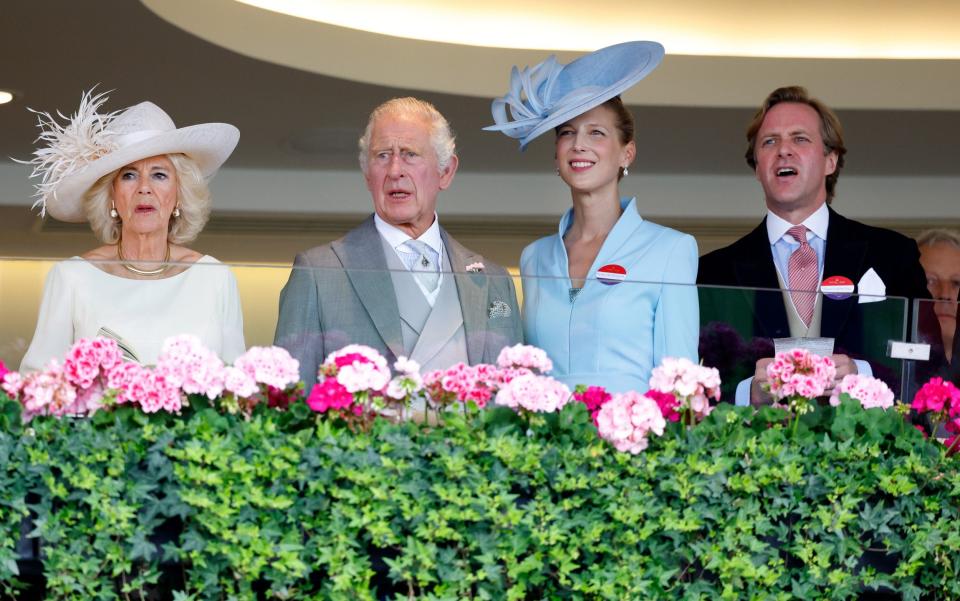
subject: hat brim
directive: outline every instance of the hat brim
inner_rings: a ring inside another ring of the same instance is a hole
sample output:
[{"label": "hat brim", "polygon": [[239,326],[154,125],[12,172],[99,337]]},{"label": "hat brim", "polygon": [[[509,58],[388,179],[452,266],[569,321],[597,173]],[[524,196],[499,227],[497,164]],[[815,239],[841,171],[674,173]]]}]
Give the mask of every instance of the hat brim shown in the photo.
[{"label": "hat brim", "polygon": [[633,41],[619,44],[605,48],[575,60],[563,68],[565,73],[577,73],[582,71],[589,77],[592,72],[615,69],[620,71],[615,81],[599,90],[592,96],[568,106],[562,104],[558,106],[525,136],[520,142],[522,150],[535,138],[623,93],[650,74],[661,62],[665,54],[664,46],[656,42],[644,41]]},{"label": "hat brim", "polygon": [[239,130],[232,125],[223,123],[206,123],[175,129],[129,145],[105,155],[63,180],[47,200],[46,210],[52,217],[65,222],[83,222],[87,220],[83,208],[83,195],[102,177],[131,163],[154,156],[172,154],[184,154],[195,161],[206,179],[211,178],[233,152],[239,140]]}]

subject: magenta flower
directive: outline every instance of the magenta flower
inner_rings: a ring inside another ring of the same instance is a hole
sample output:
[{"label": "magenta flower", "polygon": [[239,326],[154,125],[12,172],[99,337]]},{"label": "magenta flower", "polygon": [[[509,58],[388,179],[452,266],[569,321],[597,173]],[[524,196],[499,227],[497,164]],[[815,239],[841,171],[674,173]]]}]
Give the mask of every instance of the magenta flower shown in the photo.
[{"label": "magenta flower", "polygon": [[584,403],[592,418],[594,425],[597,426],[597,416],[602,406],[612,398],[612,395],[606,391],[606,389],[600,386],[590,386],[581,392],[575,392],[573,395],[574,400]]},{"label": "magenta flower", "polygon": [[314,385],[306,401],[312,410],[316,412],[326,412],[331,409],[338,410],[343,410],[349,408],[354,399],[352,394],[334,378],[327,378],[322,382]]},{"label": "magenta flower", "polygon": [[952,417],[960,414],[960,390],[951,382],[945,381],[940,377],[935,377],[923,385],[914,397],[911,407],[921,413],[932,412],[939,413],[945,410]]}]

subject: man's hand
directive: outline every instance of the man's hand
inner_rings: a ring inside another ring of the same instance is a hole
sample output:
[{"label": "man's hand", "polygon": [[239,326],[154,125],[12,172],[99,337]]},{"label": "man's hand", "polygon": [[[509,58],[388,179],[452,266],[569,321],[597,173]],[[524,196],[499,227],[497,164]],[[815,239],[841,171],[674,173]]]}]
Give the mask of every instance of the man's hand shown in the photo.
[{"label": "man's hand", "polygon": [[754,377],[751,386],[750,402],[754,406],[763,406],[772,404],[773,398],[763,389],[762,385],[768,384],[767,367],[773,360],[772,358],[764,358],[757,361]]},{"label": "man's hand", "polygon": [[839,354],[832,354],[831,358],[835,364],[836,368],[836,378],[831,386],[825,391],[825,395],[831,395],[833,390],[846,375],[857,374],[858,370],[856,363],[847,355]]}]

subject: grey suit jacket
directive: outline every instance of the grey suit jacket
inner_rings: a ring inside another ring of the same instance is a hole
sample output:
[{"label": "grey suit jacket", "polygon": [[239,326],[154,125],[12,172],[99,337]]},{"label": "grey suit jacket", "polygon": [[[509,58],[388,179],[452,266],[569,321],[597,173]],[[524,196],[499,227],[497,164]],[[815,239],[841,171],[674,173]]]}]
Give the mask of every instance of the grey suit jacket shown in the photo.
[{"label": "grey suit jacket", "polygon": [[[391,364],[404,351],[398,305],[378,232],[372,216],[340,239],[298,254],[289,278],[280,295],[278,323],[274,343],[285,348],[300,361],[300,376],[309,386],[316,381],[318,367],[329,353],[352,343],[367,345],[380,351]],[[502,347],[520,342],[522,338],[519,314],[513,282],[504,269],[460,245],[441,228],[441,235],[453,270],[462,312],[468,357],[471,364],[484,362],[493,363]],[[484,273],[464,273],[467,264],[484,262]]]}]

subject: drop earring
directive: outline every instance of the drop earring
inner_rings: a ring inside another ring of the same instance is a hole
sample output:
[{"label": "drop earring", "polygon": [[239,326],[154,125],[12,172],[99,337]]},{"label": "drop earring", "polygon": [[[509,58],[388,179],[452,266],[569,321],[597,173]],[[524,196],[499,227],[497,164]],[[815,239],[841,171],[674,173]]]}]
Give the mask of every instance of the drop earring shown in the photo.
[{"label": "drop earring", "polygon": [[181,214],[179,207],[178,205],[173,211],[172,214],[174,218],[179,218]]},{"label": "drop earring", "polygon": [[109,212],[110,217],[115,220],[118,218],[119,214],[115,207],[112,207]]},{"label": "drop earring", "polygon": [[560,176],[560,171],[558,166],[555,171],[556,171],[556,175],[559,176]]},{"label": "drop earring", "polygon": [[629,173],[628,166],[627,168],[626,166],[622,168],[622,175],[625,177],[630,174]]}]

